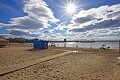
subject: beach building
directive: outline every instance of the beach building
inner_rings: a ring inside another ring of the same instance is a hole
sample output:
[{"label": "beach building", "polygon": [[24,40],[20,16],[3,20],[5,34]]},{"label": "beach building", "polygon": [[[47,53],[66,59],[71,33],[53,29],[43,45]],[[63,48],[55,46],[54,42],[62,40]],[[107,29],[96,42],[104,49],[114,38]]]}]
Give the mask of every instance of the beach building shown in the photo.
[{"label": "beach building", "polygon": [[5,39],[5,38],[0,36],[0,47],[8,46],[9,45],[9,41]]},{"label": "beach building", "polygon": [[48,41],[39,40],[35,40],[33,41],[34,49],[47,49],[48,47]]}]

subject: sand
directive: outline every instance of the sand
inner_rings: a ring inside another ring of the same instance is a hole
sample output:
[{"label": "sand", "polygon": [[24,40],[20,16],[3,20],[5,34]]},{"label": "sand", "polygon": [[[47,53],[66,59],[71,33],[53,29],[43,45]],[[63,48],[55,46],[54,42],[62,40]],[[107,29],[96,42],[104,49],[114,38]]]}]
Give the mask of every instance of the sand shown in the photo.
[{"label": "sand", "polygon": [[[46,56],[48,56],[58,54],[62,52],[61,50],[76,50],[79,52],[77,53],[71,53],[54,59],[39,63],[35,65],[25,68],[6,74],[2,76],[0,76],[0,80],[120,80],[120,60],[118,60],[118,50],[105,50],[95,49],[71,48],[51,48],[51,47],[47,50],[39,50],[35,51],[31,50],[32,46],[30,45],[18,44],[14,44],[9,48],[0,48],[0,67],[13,65],[15,64],[19,64],[19,63],[40,58]],[[60,49],[60,50],[52,50],[54,49]],[[38,56],[39,54],[39,58]],[[18,45],[20,46],[17,46]]]},{"label": "sand", "polygon": [[32,46],[32,45],[25,44],[13,43],[15,44],[11,44],[10,47],[2,48],[0,48],[0,67],[2,67],[18,64],[24,62],[30,61],[44,57],[57,54],[62,52],[64,51],[57,50],[55,51],[51,49],[41,50],[34,50]]}]

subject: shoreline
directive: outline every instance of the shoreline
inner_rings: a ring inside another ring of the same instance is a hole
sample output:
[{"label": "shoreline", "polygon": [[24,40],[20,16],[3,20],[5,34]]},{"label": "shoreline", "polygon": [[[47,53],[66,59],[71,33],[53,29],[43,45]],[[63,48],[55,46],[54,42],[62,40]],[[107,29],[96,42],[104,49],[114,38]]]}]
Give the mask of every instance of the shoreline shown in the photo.
[{"label": "shoreline", "polygon": [[[66,44],[66,47],[68,47],[68,48],[71,47],[71,48],[76,48],[77,45],[77,48],[96,48],[96,49],[99,49],[100,47],[103,47],[101,45],[104,44],[104,43],[99,44],[99,46],[98,45],[96,45],[97,47],[94,46],[89,46],[89,47],[86,44],[92,45],[90,43],[82,43],[83,45],[86,45],[86,46],[82,47],[82,45],[80,46],[76,44],[73,44],[73,43],[70,45],[70,44]],[[64,47],[64,43],[67,43],[67,42],[60,42],[59,44],[58,42],[57,43],[55,42],[55,45],[56,47]],[[106,46],[106,49],[107,47],[110,47],[110,49],[119,49],[119,44],[117,46],[112,47],[110,45],[106,44],[107,46]],[[30,45],[33,45],[33,43],[19,43],[19,44],[30,44]],[[51,46],[51,42],[49,43],[48,46]],[[78,41],[77,43],[79,43]],[[69,42],[68,42],[69,43]],[[70,43],[71,43],[71,42]],[[76,43],[76,42],[75,42]],[[117,42],[118,43],[118,42]],[[112,45],[112,44],[111,45]],[[114,48],[115,47],[115,48]]]}]

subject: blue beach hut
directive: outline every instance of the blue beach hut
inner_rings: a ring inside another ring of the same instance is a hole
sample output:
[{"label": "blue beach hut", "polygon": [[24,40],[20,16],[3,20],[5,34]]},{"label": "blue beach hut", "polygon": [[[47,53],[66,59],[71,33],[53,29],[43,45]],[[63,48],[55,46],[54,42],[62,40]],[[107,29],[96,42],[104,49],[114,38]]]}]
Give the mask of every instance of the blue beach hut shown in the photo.
[{"label": "blue beach hut", "polygon": [[48,47],[48,41],[39,40],[35,40],[33,41],[34,49],[47,49]]}]

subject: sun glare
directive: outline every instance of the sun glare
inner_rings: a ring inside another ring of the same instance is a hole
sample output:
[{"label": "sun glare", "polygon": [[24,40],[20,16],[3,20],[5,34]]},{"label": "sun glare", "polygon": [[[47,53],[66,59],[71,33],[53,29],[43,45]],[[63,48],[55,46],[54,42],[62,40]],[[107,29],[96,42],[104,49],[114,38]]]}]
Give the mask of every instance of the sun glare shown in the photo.
[{"label": "sun glare", "polygon": [[75,5],[71,4],[67,5],[66,9],[67,13],[73,14],[74,12],[75,14],[76,9]]},{"label": "sun glare", "polygon": [[[76,13],[78,8],[77,3],[79,3],[74,1],[76,0],[67,0],[67,4],[66,2],[64,7],[63,7],[65,11],[65,15],[64,13],[65,16],[66,14],[72,16]],[[78,0],[78,1],[79,1],[80,0]]]}]

